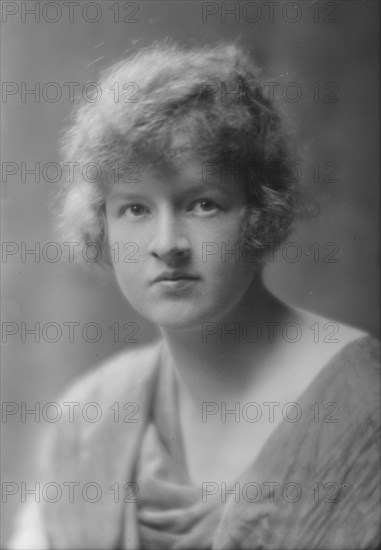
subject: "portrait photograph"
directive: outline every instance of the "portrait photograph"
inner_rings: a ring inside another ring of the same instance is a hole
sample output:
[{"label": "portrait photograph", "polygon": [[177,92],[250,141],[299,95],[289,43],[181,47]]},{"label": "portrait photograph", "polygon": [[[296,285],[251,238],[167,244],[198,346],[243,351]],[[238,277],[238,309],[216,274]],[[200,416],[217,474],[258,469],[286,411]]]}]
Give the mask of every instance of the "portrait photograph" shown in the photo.
[{"label": "portrait photograph", "polygon": [[1,4],[1,256],[2,286],[1,309],[1,489],[2,523],[0,547],[6,550],[371,550],[380,548],[380,229],[379,225],[380,133],[380,3],[374,0],[262,0],[244,1],[162,0],[4,0]]}]

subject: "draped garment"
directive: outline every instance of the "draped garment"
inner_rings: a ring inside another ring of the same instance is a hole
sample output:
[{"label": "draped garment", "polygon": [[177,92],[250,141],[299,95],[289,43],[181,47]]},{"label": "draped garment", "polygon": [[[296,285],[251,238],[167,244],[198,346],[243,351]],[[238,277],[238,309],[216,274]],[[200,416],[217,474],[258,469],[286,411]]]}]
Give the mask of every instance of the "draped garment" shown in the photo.
[{"label": "draped garment", "polygon": [[[168,365],[164,342],[160,341],[117,357],[84,377],[71,388],[62,401],[101,411],[101,418],[93,422],[83,417],[60,422],[52,428],[44,454],[44,479],[65,489],[64,495],[55,502],[45,501],[39,508],[39,522],[49,549],[167,549],[374,549],[380,545],[380,412],[379,343],[367,335],[347,345],[331,359],[297,400],[303,415],[295,422],[282,421],[271,435],[257,457],[225,491],[210,479],[202,490],[191,481],[187,469],[178,412],[176,377]],[[316,419],[316,404],[324,408],[324,417]],[[328,403],[334,404],[336,413],[332,415]]]}]

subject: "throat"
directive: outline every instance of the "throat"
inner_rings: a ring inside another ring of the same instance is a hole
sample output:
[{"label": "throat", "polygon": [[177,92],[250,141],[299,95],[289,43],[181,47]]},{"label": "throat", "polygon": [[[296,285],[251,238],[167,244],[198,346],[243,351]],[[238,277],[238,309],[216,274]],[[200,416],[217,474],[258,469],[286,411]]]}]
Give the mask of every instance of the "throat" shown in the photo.
[{"label": "throat", "polygon": [[[180,416],[183,450],[189,478],[193,484],[203,491],[207,483],[217,483],[219,487],[223,485],[228,486],[236,482],[255,461],[266,445],[268,440],[279,424],[282,419],[277,419],[274,423],[265,422],[253,423],[245,422],[245,404],[236,402],[235,410],[225,411],[223,404],[209,403],[204,410],[203,419],[194,418],[187,410],[180,408]],[[211,411],[215,412],[213,416],[208,415]]]}]

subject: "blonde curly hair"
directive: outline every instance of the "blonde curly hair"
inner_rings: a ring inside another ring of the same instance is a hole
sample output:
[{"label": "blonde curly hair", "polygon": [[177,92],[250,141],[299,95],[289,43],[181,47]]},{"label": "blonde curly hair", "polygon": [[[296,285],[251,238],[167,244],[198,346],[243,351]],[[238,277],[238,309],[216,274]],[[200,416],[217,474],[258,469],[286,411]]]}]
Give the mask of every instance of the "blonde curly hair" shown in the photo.
[{"label": "blonde curly hair", "polygon": [[[128,181],[140,166],[156,170],[181,166],[181,156],[190,152],[201,162],[225,166],[238,166],[247,190],[248,201],[242,221],[242,235],[246,248],[266,253],[269,246],[273,249],[284,241],[292,229],[300,196],[292,169],[293,159],[280,115],[272,102],[263,95],[255,67],[250,57],[237,45],[229,44],[193,49],[185,49],[165,41],[153,45],[114,65],[103,73],[98,88],[102,93],[79,104],[62,139],[63,162],[76,164],[83,168],[75,181],[64,186],[60,204],[61,227],[67,240],[83,244],[94,243],[103,249],[108,246],[105,215],[105,199],[110,188],[116,181]],[[183,149],[175,146],[172,137],[175,127],[187,135]],[[90,177],[89,168],[96,173]],[[104,254],[105,264],[110,259]]]}]

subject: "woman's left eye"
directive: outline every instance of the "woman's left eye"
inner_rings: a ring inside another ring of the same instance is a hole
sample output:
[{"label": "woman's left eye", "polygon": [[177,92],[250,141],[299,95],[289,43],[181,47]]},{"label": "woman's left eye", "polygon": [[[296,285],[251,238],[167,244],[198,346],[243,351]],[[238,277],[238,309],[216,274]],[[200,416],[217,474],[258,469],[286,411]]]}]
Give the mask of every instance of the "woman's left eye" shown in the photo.
[{"label": "woman's left eye", "polygon": [[204,214],[214,213],[221,209],[220,208],[215,202],[208,199],[201,199],[199,200],[194,202],[191,209],[197,212]]}]

